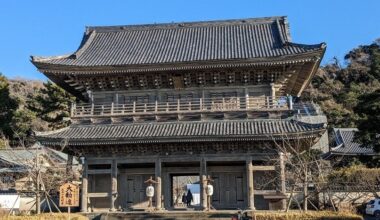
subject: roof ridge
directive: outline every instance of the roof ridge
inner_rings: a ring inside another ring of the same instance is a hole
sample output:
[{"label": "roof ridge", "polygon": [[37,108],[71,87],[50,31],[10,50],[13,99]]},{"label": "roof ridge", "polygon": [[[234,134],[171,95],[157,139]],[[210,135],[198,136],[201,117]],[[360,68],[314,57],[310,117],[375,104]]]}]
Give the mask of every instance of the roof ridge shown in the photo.
[{"label": "roof ridge", "polygon": [[87,49],[94,39],[96,34],[96,31],[94,30],[90,32],[89,35],[85,36],[87,38],[81,46],[81,47],[77,49],[77,51],[72,55],[76,58],[77,58]]},{"label": "roof ridge", "polygon": [[59,129],[51,131],[39,131],[41,132],[35,131],[35,133],[36,135],[41,136],[49,135],[58,133],[69,129],[71,127],[69,126]]},{"label": "roof ridge", "polygon": [[143,29],[147,29],[158,28],[156,29],[165,28],[191,27],[197,27],[208,26],[213,25],[218,26],[238,24],[259,24],[272,23],[281,20],[285,21],[287,18],[287,16],[273,16],[269,17],[251,18],[229,19],[216,20],[202,21],[193,21],[179,22],[165,23],[143,24],[138,24],[107,26],[86,26],[86,33],[89,33],[94,30],[98,32],[108,32],[121,31],[137,29],[139,30]]}]

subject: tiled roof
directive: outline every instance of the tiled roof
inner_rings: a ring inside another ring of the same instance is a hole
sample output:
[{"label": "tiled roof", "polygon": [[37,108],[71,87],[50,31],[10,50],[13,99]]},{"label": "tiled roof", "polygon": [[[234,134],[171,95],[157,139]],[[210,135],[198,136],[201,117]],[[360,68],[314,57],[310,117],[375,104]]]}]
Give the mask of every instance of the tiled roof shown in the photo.
[{"label": "tiled roof", "polygon": [[33,148],[33,150],[21,149],[10,149],[8,150],[0,150],[0,160],[1,160],[9,164],[10,165],[24,165],[27,163],[32,163],[35,158],[36,154],[36,152]]},{"label": "tiled roof", "polygon": [[357,128],[334,128],[335,140],[337,146],[334,147],[330,149],[330,153],[334,154],[347,155],[371,155],[375,154],[372,148],[362,146],[361,144],[354,141],[355,132],[359,131],[358,130]]},{"label": "tiled roof", "polygon": [[36,63],[71,66],[115,66],[182,63],[212,61],[241,60],[260,58],[282,57],[320,51],[324,48],[324,44],[306,45],[291,43],[290,35],[286,17],[271,17],[266,18],[235,20],[200,22],[142,25],[116,26],[106,27],[88,27],[79,49],[71,55],[54,57],[32,57],[32,61]]},{"label": "tiled roof", "polygon": [[66,128],[52,132],[42,133],[37,133],[37,138],[43,145],[59,145],[66,142],[70,145],[91,145],[108,144],[131,143],[179,142],[223,141],[226,140],[266,140],[283,136],[291,138],[310,137],[324,130],[324,124],[312,124],[304,123],[293,120],[276,120],[242,120],[220,121],[177,122],[129,123],[111,124],[72,125]]},{"label": "tiled roof", "polygon": [[[14,166],[14,169],[18,169],[18,167],[22,167],[29,166],[33,164],[37,155],[44,155],[55,163],[54,165],[66,165],[68,156],[65,153],[42,146],[36,144],[31,147],[26,149],[27,148],[20,148],[8,149],[0,150],[0,160],[12,167]],[[73,164],[77,165],[78,162],[74,157]],[[4,169],[0,172],[3,172],[7,169]]]}]

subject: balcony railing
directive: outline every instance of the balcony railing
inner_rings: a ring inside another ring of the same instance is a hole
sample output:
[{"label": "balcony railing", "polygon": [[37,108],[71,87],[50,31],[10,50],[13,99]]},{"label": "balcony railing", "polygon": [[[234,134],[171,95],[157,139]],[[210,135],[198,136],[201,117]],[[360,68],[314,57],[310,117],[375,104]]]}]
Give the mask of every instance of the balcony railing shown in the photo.
[{"label": "balcony railing", "polygon": [[183,100],[179,99],[173,102],[161,102],[143,103],[135,102],[123,104],[112,103],[90,104],[73,104],[71,112],[71,117],[113,116],[128,116],[156,114],[163,114],[174,113],[174,114],[189,113],[226,112],[243,111],[277,111],[292,110],[292,101],[285,96],[277,97],[267,96],[265,97],[243,97],[209,98],[203,98],[187,100]]}]

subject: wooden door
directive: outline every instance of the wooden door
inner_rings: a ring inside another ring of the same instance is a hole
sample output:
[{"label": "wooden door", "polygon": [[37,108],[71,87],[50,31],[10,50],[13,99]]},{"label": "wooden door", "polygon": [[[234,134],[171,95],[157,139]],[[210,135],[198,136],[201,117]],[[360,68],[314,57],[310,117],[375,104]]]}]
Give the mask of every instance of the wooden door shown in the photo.
[{"label": "wooden door", "polygon": [[[140,208],[147,207],[148,203],[148,199],[145,192],[147,186],[148,185],[143,182],[153,175],[127,175],[126,188],[126,197],[127,207],[130,208]],[[153,197],[153,201],[154,203],[154,199]]]},{"label": "wooden door", "polygon": [[241,173],[214,173],[212,177],[214,180],[213,184],[214,186],[214,193],[212,197],[212,204],[217,208],[244,208],[245,202],[245,191],[246,193],[245,186],[246,186],[245,181],[245,176]]}]

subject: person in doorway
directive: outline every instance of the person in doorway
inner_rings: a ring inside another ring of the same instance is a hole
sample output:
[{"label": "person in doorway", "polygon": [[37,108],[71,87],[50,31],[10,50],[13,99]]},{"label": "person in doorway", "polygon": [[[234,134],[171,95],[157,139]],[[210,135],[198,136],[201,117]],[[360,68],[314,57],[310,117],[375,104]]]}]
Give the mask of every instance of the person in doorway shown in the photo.
[{"label": "person in doorway", "polygon": [[191,202],[193,201],[193,196],[190,190],[188,190],[188,192],[186,196],[186,202],[188,207],[191,206]]},{"label": "person in doorway", "polygon": [[185,206],[187,204],[186,195],[185,191],[182,196],[182,202]]}]

